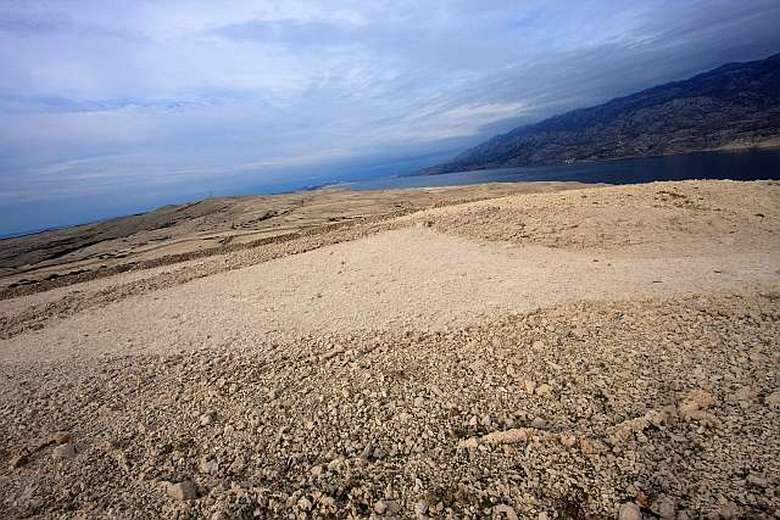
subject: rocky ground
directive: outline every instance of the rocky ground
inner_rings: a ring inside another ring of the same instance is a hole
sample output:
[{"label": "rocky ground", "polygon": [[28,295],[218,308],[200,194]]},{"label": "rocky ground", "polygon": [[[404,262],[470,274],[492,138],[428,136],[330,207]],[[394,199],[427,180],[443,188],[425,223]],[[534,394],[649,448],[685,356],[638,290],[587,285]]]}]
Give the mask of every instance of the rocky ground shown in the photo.
[{"label": "rocky ground", "polygon": [[774,518],[780,516],[780,255],[780,185],[775,183],[685,182],[520,195],[430,209],[392,218],[365,219],[339,229],[322,229],[285,241],[79,283],[0,302],[0,515],[9,518],[549,518]]},{"label": "rocky ground", "polygon": [[151,268],[286,241],[310,231],[320,233],[327,227],[334,229],[371,217],[388,218],[434,206],[499,197],[513,194],[558,191],[582,187],[579,183],[536,182],[532,183],[490,183],[479,185],[379,191],[356,191],[334,188],[277,195],[212,198],[188,204],[166,206],[147,213],[90,224],[0,240],[0,297],[17,296],[134,270]]}]

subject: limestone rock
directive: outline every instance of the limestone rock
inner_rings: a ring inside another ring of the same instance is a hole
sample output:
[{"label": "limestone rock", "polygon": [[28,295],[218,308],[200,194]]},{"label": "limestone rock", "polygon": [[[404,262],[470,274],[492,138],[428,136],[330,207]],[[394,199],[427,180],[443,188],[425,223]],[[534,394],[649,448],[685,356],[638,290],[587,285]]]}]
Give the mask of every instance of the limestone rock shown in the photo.
[{"label": "limestone rock", "polygon": [[178,483],[168,483],[167,488],[167,494],[176,500],[183,501],[196,499],[198,496],[197,490],[193,483],[189,480],[186,480]]}]

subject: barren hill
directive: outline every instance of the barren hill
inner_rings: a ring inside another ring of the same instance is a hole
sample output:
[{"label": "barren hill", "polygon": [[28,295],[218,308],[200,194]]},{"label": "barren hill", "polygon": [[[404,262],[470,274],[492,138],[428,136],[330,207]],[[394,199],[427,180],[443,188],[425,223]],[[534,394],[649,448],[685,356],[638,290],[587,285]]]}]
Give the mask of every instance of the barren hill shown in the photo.
[{"label": "barren hill", "polygon": [[303,234],[169,264],[83,280],[0,301],[0,507],[10,517],[363,518],[611,518],[622,512],[622,518],[772,518],[779,507],[780,401],[780,184],[773,182],[692,181],[495,196],[470,202],[442,201],[435,207],[362,219],[339,226],[316,225]]}]

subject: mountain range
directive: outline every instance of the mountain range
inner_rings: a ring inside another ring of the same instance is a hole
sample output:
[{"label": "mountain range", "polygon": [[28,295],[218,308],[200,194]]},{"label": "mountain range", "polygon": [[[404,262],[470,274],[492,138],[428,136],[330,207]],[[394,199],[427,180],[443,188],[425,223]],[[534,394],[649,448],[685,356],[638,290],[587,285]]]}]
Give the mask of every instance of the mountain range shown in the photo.
[{"label": "mountain range", "polygon": [[600,161],[642,156],[663,155],[726,148],[742,148],[763,145],[780,145],[780,53],[766,59],[752,62],[728,64],[686,80],[661,85],[593,107],[576,110],[533,124],[516,128],[464,152],[448,162],[422,170],[423,175],[484,169],[549,165],[589,161]]}]

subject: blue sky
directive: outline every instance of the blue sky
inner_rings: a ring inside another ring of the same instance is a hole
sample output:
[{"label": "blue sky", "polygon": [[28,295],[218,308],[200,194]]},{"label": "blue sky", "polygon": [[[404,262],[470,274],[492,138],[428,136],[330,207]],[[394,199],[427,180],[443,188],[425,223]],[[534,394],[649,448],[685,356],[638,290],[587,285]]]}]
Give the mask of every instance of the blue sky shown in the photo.
[{"label": "blue sky", "polygon": [[502,130],[667,81],[680,79],[730,61],[758,59],[780,51],[780,3],[775,0],[646,0],[629,2],[528,0],[376,1],[64,1],[0,0],[0,233],[80,222],[210,195],[284,190],[318,182],[407,172],[441,160]]}]

